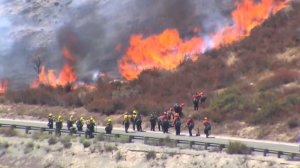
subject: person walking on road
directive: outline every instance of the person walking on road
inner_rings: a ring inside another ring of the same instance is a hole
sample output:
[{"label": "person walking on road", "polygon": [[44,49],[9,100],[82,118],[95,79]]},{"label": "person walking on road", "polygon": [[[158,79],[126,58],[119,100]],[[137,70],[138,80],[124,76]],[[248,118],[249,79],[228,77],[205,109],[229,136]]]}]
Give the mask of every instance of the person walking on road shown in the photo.
[{"label": "person walking on road", "polygon": [[67,121],[67,129],[70,130],[73,126],[74,123],[73,114],[70,114],[70,116],[68,120]]},{"label": "person walking on road", "polygon": [[54,118],[52,113],[49,113],[48,118],[48,124],[47,125],[49,129],[53,129]]},{"label": "person walking on road", "polygon": [[105,128],[106,134],[111,134],[113,127],[112,120],[110,117],[107,121],[106,127]]},{"label": "person walking on road", "polygon": [[61,131],[63,124],[62,116],[60,115],[58,115],[58,117],[55,124],[56,124],[56,132],[55,130],[56,136],[60,136],[61,135]]},{"label": "person walking on road", "polygon": [[81,116],[79,120],[76,121],[77,132],[78,131],[83,131],[83,127],[84,123],[85,122],[83,117]]},{"label": "person walking on road", "polygon": [[138,132],[142,132],[142,118],[140,114],[141,113],[138,113],[136,118],[136,122],[137,130]]},{"label": "person walking on road", "polygon": [[126,134],[127,132],[128,134],[128,130],[130,123],[130,118],[128,112],[126,112],[124,116],[123,122]]},{"label": "person walking on road", "polygon": [[150,116],[150,121],[151,131],[155,131],[156,121],[157,123],[157,117],[152,113]]},{"label": "person walking on road", "polygon": [[176,112],[175,117],[173,123],[174,126],[176,131],[176,135],[180,135],[181,122],[180,119],[178,112],[177,114]]},{"label": "person walking on road", "polygon": [[209,122],[207,117],[205,117],[203,121],[203,125],[205,126],[204,131],[204,132],[206,136],[206,138],[208,138],[210,130],[211,130],[211,126],[210,122]]},{"label": "person walking on road", "polygon": [[168,133],[169,125],[169,121],[167,115],[167,114],[165,111],[164,114],[161,118],[162,124],[162,129],[163,133]]},{"label": "person walking on road", "polygon": [[189,136],[192,136],[192,130],[194,127],[194,122],[192,118],[192,115],[190,114],[186,122],[186,126],[188,127],[189,132]]},{"label": "person walking on road", "polygon": [[132,115],[131,120],[133,127],[134,132],[136,127],[137,122],[138,112],[135,110],[133,110],[133,114]]}]

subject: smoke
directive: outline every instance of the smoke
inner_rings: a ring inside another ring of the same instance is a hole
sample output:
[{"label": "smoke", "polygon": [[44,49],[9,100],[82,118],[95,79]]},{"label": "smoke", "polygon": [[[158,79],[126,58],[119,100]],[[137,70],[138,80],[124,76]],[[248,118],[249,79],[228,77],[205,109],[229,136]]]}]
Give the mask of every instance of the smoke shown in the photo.
[{"label": "smoke", "polygon": [[[32,58],[37,55],[41,56],[46,68],[53,68],[59,70],[62,66],[64,61],[62,53],[62,49],[66,44],[77,61],[73,66],[78,76],[79,80],[88,82],[93,80],[94,73],[103,72],[119,77],[117,64],[118,60],[122,57],[128,46],[129,37],[133,34],[142,34],[146,36],[162,32],[165,28],[175,28],[179,31],[182,38],[189,38],[196,35],[206,37],[226,25],[230,23],[230,13],[234,8],[234,0],[150,0],[69,0],[51,1],[37,0],[33,1],[27,0],[22,0],[10,1],[0,0],[0,79],[9,79],[14,88],[28,86],[29,83],[36,78],[36,73],[33,68]],[[201,29],[201,32],[194,32],[195,28]],[[119,49],[115,51],[117,44]]]}]

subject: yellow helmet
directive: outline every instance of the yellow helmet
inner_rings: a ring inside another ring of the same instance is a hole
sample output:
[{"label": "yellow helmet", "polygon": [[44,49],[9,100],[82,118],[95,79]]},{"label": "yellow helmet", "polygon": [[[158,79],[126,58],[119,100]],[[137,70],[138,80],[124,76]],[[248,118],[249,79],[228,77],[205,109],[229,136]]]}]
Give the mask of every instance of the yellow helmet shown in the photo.
[{"label": "yellow helmet", "polygon": [[108,122],[112,122],[112,119],[110,118],[109,117]]},{"label": "yellow helmet", "polygon": [[58,119],[61,119],[63,117],[60,115],[58,115]]},{"label": "yellow helmet", "polygon": [[138,112],[135,110],[133,110],[133,114],[136,114]]},{"label": "yellow helmet", "polygon": [[50,112],[48,116],[53,116],[52,112],[51,114]]},{"label": "yellow helmet", "polygon": [[80,120],[83,120],[83,117],[80,117]]}]

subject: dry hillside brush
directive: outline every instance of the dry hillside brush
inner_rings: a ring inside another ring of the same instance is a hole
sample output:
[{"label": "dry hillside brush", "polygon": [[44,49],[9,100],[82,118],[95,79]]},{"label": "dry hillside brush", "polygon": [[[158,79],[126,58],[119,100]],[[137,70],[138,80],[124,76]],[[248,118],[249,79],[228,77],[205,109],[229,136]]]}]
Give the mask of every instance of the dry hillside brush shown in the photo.
[{"label": "dry hillside brush", "polygon": [[[152,112],[161,112],[171,106],[176,102],[180,103],[182,102],[186,103],[188,107],[192,106],[191,97],[194,92],[199,90],[204,89],[208,96],[208,100],[202,109],[202,114],[208,116],[218,123],[224,120],[240,119],[248,122],[254,124],[269,122],[275,122],[283,117],[292,118],[299,115],[300,107],[299,108],[300,100],[299,90],[300,76],[299,72],[300,62],[299,57],[292,61],[284,61],[277,58],[276,55],[285,53],[288,49],[300,47],[300,3],[293,2],[291,6],[287,10],[283,10],[275,15],[270,17],[266,22],[252,31],[250,36],[234,44],[210,51],[201,56],[199,60],[195,62],[185,61],[175,71],[169,72],[156,69],[148,70],[142,72],[138,79],[127,83],[117,82],[110,83],[109,80],[100,79],[97,84],[97,90],[93,91],[88,91],[84,89],[80,89],[70,92],[67,91],[63,88],[53,88],[42,86],[36,89],[29,89],[24,91],[12,92],[7,93],[5,97],[14,102],[21,102],[31,104],[42,104],[68,106],[73,106],[78,107],[82,106],[92,112],[110,115],[111,114],[122,113],[126,110],[138,109],[144,115],[148,115]],[[272,75],[261,79],[261,75],[265,72],[269,72]],[[233,56],[235,59],[234,63],[228,65],[228,59]],[[294,83],[297,87],[284,87],[284,85]]]}]

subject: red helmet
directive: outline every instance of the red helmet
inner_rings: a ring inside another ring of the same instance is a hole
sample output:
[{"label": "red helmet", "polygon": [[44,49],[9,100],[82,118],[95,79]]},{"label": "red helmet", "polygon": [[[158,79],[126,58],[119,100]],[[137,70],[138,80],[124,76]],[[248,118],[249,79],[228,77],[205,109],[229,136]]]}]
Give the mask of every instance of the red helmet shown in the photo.
[{"label": "red helmet", "polygon": [[164,115],[167,115],[167,112],[164,112]]},{"label": "red helmet", "polygon": [[175,113],[175,117],[179,117],[179,114],[177,113]]},{"label": "red helmet", "polygon": [[184,103],[182,103],[181,106],[184,106]]}]

